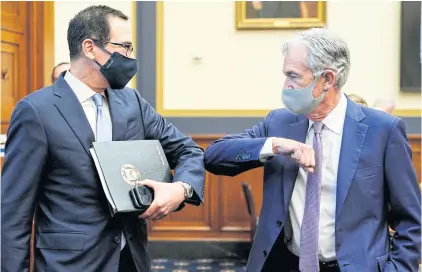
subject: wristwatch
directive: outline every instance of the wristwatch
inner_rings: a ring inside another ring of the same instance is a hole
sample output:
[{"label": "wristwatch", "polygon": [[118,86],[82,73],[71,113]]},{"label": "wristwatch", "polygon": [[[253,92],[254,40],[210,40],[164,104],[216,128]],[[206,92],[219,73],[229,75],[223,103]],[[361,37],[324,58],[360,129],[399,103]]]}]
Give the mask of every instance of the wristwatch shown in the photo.
[{"label": "wristwatch", "polygon": [[191,198],[192,198],[193,194],[193,190],[192,186],[191,186],[188,184],[184,182],[180,181],[176,181],[176,183],[180,183],[184,188],[184,194],[185,200],[187,200]]}]

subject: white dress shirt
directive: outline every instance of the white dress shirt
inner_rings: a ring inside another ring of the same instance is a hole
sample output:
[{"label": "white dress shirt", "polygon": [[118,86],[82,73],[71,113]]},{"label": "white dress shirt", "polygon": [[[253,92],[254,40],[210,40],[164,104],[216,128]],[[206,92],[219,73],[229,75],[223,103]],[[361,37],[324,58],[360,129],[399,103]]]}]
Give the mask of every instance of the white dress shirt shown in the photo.
[{"label": "white dress shirt", "polygon": [[[323,121],[324,126],[322,132],[322,147],[323,151],[322,170],[322,181],[319,228],[319,259],[322,261],[336,260],[335,245],[335,225],[336,203],[337,176],[344,123],[347,105],[347,99],[343,93],[338,104]],[[288,221],[285,225],[285,232],[288,239],[287,246],[291,252],[298,256],[300,251],[300,235],[305,206],[307,172],[300,167],[289,207],[289,214]],[[272,138],[268,138],[260,153],[260,158],[263,162],[268,158],[275,155],[272,151]],[[312,126],[313,122],[309,119],[309,126],[305,144],[312,145],[314,136],[314,132]]]},{"label": "white dress shirt", "polygon": [[[68,84],[75,94],[78,100],[81,104],[88,121],[96,138],[96,120],[97,110],[94,102],[92,98],[97,93],[89,87],[78,79],[68,71],[67,71],[64,77],[65,80]],[[112,125],[108,103],[104,93],[102,93],[103,99],[103,113],[105,113],[105,116],[110,122]],[[122,250],[126,243],[125,237],[122,231],[121,246]]]}]

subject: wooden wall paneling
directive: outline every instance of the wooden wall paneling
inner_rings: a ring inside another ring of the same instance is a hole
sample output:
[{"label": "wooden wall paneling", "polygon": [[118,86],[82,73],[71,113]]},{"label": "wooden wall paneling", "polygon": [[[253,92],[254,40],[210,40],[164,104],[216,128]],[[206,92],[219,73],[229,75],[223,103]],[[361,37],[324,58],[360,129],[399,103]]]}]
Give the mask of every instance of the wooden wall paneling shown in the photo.
[{"label": "wooden wall paneling", "polygon": [[11,32],[24,35],[26,33],[27,9],[27,3],[24,1],[1,1],[1,29]]},{"label": "wooden wall paneling", "polygon": [[27,69],[25,69],[25,62],[27,59],[26,48],[27,44],[23,35],[12,32],[1,30],[1,61],[2,59],[1,68],[1,134],[5,134],[9,125],[9,121],[14,107],[20,98],[26,95],[27,89]]},{"label": "wooden wall paneling", "polygon": [[422,189],[421,172],[421,135],[409,135],[409,142],[411,146],[412,150],[412,157],[413,165],[414,165],[418,180],[420,186]]},{"label": "wooden wall paneling", "polygon": [[258,215],[261,206],[262,194],[262,179],[263,171],[261,167],[257,169],[248,171],[235,177],[231,177],[219,176],[218,179],[217,187],[219,191],[220,203],[219,211],[220,231],[223,232],[232,232],[233,238],[236,237],[240,240],[248,240],[250,235],[249,234],[250,230],[249,215],[247,211],[246,201],[243,194],[242,187],[241,188],[243,182],[248,182],[251,187]]},{"label": "wooden wall paneling", "polygon": [[43,38],[42,50],[43,54],[43,79],[44,85],[49,85],[51,82],[51,74],[55,64],[55,59],[54,36],[54,32],[55,26],[54,22],[55,18],[54,7],[54,1],[43,1],[43,34],[42,32]]},{"label": "wooden wall paneling", "polygon": [[54,2],[39,2],[11,1],[9,2],[1,2],[1,69],[0,73],[1,79],[1,109],[0,134],[6,134],[11,114],[17,102],[26,95],[50,83],[44,80],[47,68],[48,79],[54,64]]},{"label": "wooden wall paneling", "polygon": [[43,87],[51,84],[51,73],[54,66],[54,2],[50,1],[46,1],[44,2],[29,2],[29,9],[28,7],[29,18],[28,23],[31,30],[28,37],[29,41],[29,45],[28,49],[30,58],[29,59],[29,65],[31,73],[31,80],[29,88],[30,92],[34,91]]},{"label": "wooden wall paneling", "polygon": [[[150,239],[161,240],[173,239],[175,238],[185,240],[189,240],[193,237],[206,237],[206,233],[212,232],[213,228],[211,225],[212,220],[211,219],[210,209],[208,208],[211,204],[211,197],[206,197],[204,205],[198,206],[187,205],[182,211],[173,213],[161,220],[149,224],[150,235]],[[208,186],[205,190],[205,195],[210,196],[210,189]]]},{"label": "wooden wall paneling", "polygon": [[[204,200],[204,205],[198,206],[187,205],[182,211],[170,214],[165,219],[148,224],[149,230],[150,232],[149,239],[156,240],[164,240],[177,238],[175,239],[189,240],[193,237],[201,237],[206,238],[207,234],[212,233],[217,227],[215,221],[212,217],[210,206],[212,206],[213,196],[212,188],[210,185],[210,173],[207,173],[204,195],[206,196]],[[207,142],[197,142],[202,148],[206,147]],[[212,224],[214,221],[214,227]]]},{"label": "wooden wall paneling", "polygon": [[[249,241],[250,235],[249,216],[247,212],[246,202],[243,195],[241,186],[242,182],[247,181],[251,186],[256,206],[256,213],[259,214],[262,200],[262,181],[263,169],[261,168],[246,172],[236,177],[217,176],[207,172],[205,186],[205,205],[200,207],[188,206],[180,212],[172,214],[160,221],[148,223],[149,237],[150,241],[175,240],[224,240]],[[219,135],[209,135],[207,136],[194,136],[194,141],[204,149],[214,140],[219,138]]]}]

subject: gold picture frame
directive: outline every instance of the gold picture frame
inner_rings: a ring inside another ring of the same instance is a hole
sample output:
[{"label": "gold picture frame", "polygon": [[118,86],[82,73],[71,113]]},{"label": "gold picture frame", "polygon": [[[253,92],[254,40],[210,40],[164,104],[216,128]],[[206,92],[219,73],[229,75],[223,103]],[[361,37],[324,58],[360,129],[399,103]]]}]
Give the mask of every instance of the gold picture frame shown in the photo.
[{"label": "gold picture frame", "polygon": [[322,27],[326,26],[326,1],[235,1],[236,23],[236,29],[241,30],[266,29],[303,29],[315,27]]}]

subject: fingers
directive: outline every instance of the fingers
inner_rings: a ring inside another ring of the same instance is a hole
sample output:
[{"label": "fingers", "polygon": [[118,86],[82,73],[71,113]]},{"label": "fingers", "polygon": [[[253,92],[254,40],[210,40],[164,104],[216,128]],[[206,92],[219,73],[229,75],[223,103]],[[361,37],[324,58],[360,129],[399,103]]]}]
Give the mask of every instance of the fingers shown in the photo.
[{"label": "fingers", "polygon": [[167,209],[161,204],[157,204],[157,209],[151,215],[148,219],[155,221],[162,218],[168,214]]},{"label": "fingers", "polygon": [[311,146],[303,144],[301,144],[296,147],[292,156],[296,161],[298,165],[308,172],[313,173],[315,165],[315,156],[313,148]]},{"label": "fingers", "polygon": [[155,181],[150,180],[148,179],[144,179],[146,180],[138,181],[135,183],[138,185],[143,185],[151,188],[154,189],[155,185]]},{"label": "fingers", "polygon": [[306,167],[302,166],[302,167],[305,171],[309,173],[313,173],[314,172],[314,168],[312,167]]},{"label": "fingers", "polygon": [[159,204],[155,201],[154,200],[151,204],[151,205],[144,213],[139,216],[139,218],[152,220],[154,221],[162,219],[170,213],[170,211],[165,205]]},{"label": "fingers", "polygon": [[154,214],[153,213],[149,219],[152,219],[154,221],[159,220],[163,218],[169,214],[169,212],[167,208],[163,207],[159,207]]},{"label": "fingers", "polygon": [[163,218],[168,215],[170,211],[165,207],[161,205],[157,205],[157,209],[155,211],[148,219],[152,220],[154,221],[159,220]]},{"label": "fingers", "polygon": [[313,147],[311,150],[311,164],[309,164],[313,167],[315,167],[315,153]]},{"label": "fingers", "polygon": [[151,220],[159,220],[163,218],[176,209],[184,199],[184,191],[183,187],[179,184],[175,183],[164,183],[146,180],[139,183],[154,188],[154,199],[150,206],[143,214],[138,217]]},{"label": "fingers", "polygon": [[144,213],[139,216],[139,218],[145,219],[149,219],[154,214],[155,214],[158,208],[158,207],[155,201],[154,200],[151,204],[151,205]]}]

